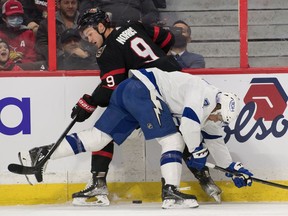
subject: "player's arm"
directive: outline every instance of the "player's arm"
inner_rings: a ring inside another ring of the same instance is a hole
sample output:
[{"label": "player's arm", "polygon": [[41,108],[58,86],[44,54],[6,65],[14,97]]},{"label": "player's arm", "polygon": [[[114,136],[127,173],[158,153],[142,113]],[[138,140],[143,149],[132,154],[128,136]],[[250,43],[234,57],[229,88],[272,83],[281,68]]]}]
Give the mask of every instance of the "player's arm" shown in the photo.
[{"label": "player's arm", "polygon": [[101,107],[107,107],[109,103],[112,93],[123,80],[127,79],[127,75],[126,70],[125,68],[119,68],[117,69],[111,70],[106,73],[99,78],[101,78],[101,82],[94,91],[92,95],[92,96],[94,103]]},{"label": "player's arm", "polygon": [[93,92],[92,95],[84,94],[82,98],[80,98],[76,105],[72,108],[71,118],[76,118],[77,123],[78,122],[82,122],[89,118],[98,106],[104,107],[108,106],[111,96],[114,90],[118,85],[121,82],[127,78],[125,68],[119,68],[118,70],[114,70],[110,71],[101,77],[101,82],[96,88]]},{"label": "player's arm", "polygon": [[145,29],[148,34],[152,39],[154,43],[158,45],[165,53],[169,53],[168,52],[173,45],[174,45],[175,41],[174,35],[168,30],[158,26],[143,25]]},{"label": "player's arm", "polygon": [[214,160],[215,160],[216,164],[226,168],[230,171],[233,172],[237,172],[241,174],[235,175],[227,173],[226,172],[226,176],[232,178],[232,179],[236,187],[250,186],[252,185],[252,181],[251,176],[253,175],[250,171],[243,167],[242,163],[238,162],[233,162],[232,158],[227,146],[224,141],[225,133],[222,126],[217,124],[216,124],[211,121],[208,121],[205,126],[202,130],[202,134],[205,141],[205,144]]},{"label": "player's arm", "polygon": [[108,46],[110,47],[106,47],[105,52],[101,55],[103,55],[99,60],[99,65],[101,62],[101,66],[100,77],[101,81],[97,88],[94,91],[92,95],[93,101],[99,106],[103,107],[107,107],[109,103],[111,96],[113,92],[121,82],[128,78],[128,73],[126,70],[125,62],[123,58],[123,52],[119,48],[112,46]]},{"label": "player's arm", "polygon": [[[203,105],[205,97],[205,89],[202,85],[199,78],[196,77],[188,82],[191,84],[185,88],[185,95],[183,95],[184,100],[183,103],[183,110],[181,119],[181,123],[179,128],[190,153],[192,153],[199,145],[202,141],[201,129],[203,122],[204,109]],[[193,92],[193,97],[191,97],[191,92]]]},{"label": "player's arm", "polygon": [[[100,75],[101,82],[100,83],[93,92],[91,96],[89,95],[85,95],[81,98],[73,109],[74,110],[74,116],[77,116],[77,120],[82,121],[86,120],[92,113],[94,111],[93,108],[99,106],[104,107],[108,106],[111,96],[114,90],[121,82],[127,78],[127,74],[124,62],[121,56],[121,52],[114,48],[113,51],[106,47],[105,52],[100,60],[101,64],[101,68]],[[77,115],[77,110],[76,109],[80,110]],[[83,105],[80,103],[84,103]]]},{"label": "player's arm", "polygon": [[230,153],[227,146],[224,141],[225,134],[222,127],[221,127],[214,123],[210,121],[208,121],[205,126],[202,130],[202,135],[205,141],[205,143],[211,155],[215,161],[217,165],[224,167],[228,167],[233,161]]}]

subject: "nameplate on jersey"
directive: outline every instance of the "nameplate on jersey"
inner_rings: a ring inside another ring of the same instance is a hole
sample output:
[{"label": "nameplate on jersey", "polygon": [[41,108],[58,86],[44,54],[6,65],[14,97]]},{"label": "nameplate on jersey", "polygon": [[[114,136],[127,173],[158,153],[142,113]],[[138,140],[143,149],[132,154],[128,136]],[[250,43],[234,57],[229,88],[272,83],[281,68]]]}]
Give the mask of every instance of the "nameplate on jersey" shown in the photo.
[{"label": "nameplate on jersey", "polygon": [[136,34],[137,34],[137,31],[135,30],[131,27],[129,27],[129,28],[121,33],[116,39],[120,44],[124,45],[127,40]]}]

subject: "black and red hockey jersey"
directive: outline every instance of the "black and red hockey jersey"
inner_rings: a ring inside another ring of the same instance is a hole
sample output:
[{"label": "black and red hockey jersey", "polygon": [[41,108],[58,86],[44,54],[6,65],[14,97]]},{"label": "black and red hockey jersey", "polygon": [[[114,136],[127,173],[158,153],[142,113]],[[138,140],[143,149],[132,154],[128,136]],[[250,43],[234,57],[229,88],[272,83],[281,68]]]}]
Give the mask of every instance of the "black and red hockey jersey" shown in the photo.
[{"label": "black and red hockey jersey", "polygon": [[167,52],[174,43],[174,37],[168,30],[155,26],[146,26],[139,22],[129,23],[113,30],[99,49],[96,56],[100,71],[101,82],[93,93],[93,101],[96,105],[104,107],[108,105],[113,90],[124,80],[128,78],[128,71],[131,69],[135,69],[156,67],[162,70],[169,71],[181,70],[181,68],[172,56],[167,56]]}]

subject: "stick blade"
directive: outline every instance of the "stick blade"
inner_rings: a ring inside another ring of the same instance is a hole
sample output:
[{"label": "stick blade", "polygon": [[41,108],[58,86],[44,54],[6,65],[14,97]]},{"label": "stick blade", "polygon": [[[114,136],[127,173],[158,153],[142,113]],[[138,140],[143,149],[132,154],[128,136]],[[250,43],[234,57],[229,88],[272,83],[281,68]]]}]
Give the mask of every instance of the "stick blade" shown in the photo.
[{"label": "stick blade", "polygon": [[9,164],[8,166],[8,170],[13,173],[25,175],[31,175],[35,174],[39,172],[39,170],[34,167],[29,167],[17,164]]}]

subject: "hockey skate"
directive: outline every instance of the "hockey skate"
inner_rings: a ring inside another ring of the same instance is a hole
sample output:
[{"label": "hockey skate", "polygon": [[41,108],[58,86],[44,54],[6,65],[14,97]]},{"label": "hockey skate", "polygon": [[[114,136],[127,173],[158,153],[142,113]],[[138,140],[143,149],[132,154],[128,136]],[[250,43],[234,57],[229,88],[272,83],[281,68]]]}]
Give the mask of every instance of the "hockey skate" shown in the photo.
[{"label": "hockey skate", "polygon": [[195,208],[199,206],[196,196],[182,193],[173,185],[165,184],[165,181],[163,177],[162,180],[162,202],[163,200],[162,207],[163,209],[167,209],[184,208]]},{"label": "hockey skate", "polygon": [[192,172],[199,182],[201,187],[207,195],[213,198],[217,203],[221,203],[221,196],[222,190],[217,186],[213,180],[210,175],[209,170],[206,166],[204,169],[200,171],[196,169],[191,169]]},{"label": "hockey skate", "polygon": [[72,204],[76,206],[109,206],[110,202],[108,198],[108,192],[106,180],[106,173],[104,172],[94,172],[96,173],[92,173],[92,177],[86,186],[84,190],[74,193],[72,196],[73,199]]},{"label": "hockey skate", "polygon": [[[41,159],[47,155],[49,151],[52,147],[55,144],[51,144],[51,145],[42,146],[40,147],[36,147],[32,149],[27,152],[19,152],[18,155],[19,160],[21,164],[21,165],[28,166],[35,166]],[[43,180],[43,173],[45,170],[47,166],[48,162],[46,162],[44,166],[35,174],[35,178],[25,175],[26,179],[30,185],[33,185],[38,182],[42,182]]]}]

